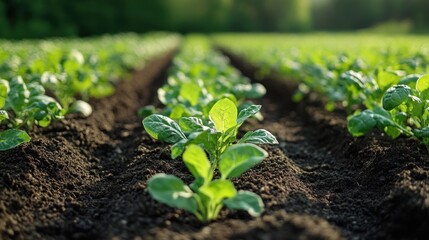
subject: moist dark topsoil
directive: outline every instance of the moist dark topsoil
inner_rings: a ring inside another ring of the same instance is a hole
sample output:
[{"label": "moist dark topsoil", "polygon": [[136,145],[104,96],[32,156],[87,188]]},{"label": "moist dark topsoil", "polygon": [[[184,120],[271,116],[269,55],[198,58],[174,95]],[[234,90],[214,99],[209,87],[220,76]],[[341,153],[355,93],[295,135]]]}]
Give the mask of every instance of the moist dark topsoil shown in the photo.
[{"label": "moist dark topsoil", "polygon": [[[71,116],[45,129],[37,129],[32,134],[32,142],[0,154],[0,239],[248,239],[426,239],[429,235],[429,157],[423,146],[411,139],[390,140],[378,131],[362,138],[351,138],[346,131],[345,115],[341,112],[327,113],[321,104],[309,99],[297,105],[289,100],[295,86],[272,75],[261,80],[268,90],[267,97],[257,102],[263,106],[264,122],[253,121],[243,126],[243,130],[267,129],[277,137],[281,144],[274,146],[263,146],[269,153],[269,158],[234,181],[236,188],[255,192],[262,197],[267,211],[259,218],[252,218],[243,212],[222,210],[218,220],[205,224],[198,222],[190,213],[168,207],[153,200],[146,190],[146,181],[156,173],[174,174],[188,182],[193,181],[182,162],[170,160],[169,147],[153,140],[145,133],[136,112],[139,107],[155,102],[156,89],[166,80],[167,68],[173,55],[172,53],[147,64],[145,68],[135,73],[132,80],[121,82],[113,96],[99,100],[93,100],[94,112],[89,118]],[[253,76],[257,69],[236,56],[230,55],[232,61],[245,75]]]}]

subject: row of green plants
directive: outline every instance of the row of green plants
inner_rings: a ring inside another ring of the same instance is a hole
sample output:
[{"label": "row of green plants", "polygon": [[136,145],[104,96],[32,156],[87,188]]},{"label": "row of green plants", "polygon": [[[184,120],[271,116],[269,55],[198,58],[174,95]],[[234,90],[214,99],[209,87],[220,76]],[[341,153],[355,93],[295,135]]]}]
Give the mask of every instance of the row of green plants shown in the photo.
[{"label": "row of green plants", "polygon": [[260,110],[262,106],[253,104],[249,99],[262,97],[265,93],[265,88],[259,84],[251,84],[248,79],[242,76],[228,63],[227,59],[212,49],[207,39],[200,36],[188,36],[181,51],[175,58],[169,74],[168,82],[158,90],[158,98],[165,108],[157,109],[151,106],[140,109],[140,115],[144,117],[143,125],[147,133],[153,138],[171,145],[171,159],[181,158],[195,180],[187,186],[179,177],[162,173],[155,175],[148,180],[148,190],[153,198],[172,207],[183,209],[192,213],[201,221],[209,221],[215,219],[224,206],[230,209],[246,210],[251,216],[258,216],[263,212],[264,206],[261,198],[256,193],[235,189],[232,179],[239,177],[249,169],[263,161],[267,156],[267,152],[255,144],[278,144],[277,140],[271,133],[264,129],[246,132],[241,136],[240,127],[249,118],[261,118]]},{"label": "row of green plants", "polygon": [[0,151],[8,150],[31,140],[27,132],[35,125],[46,128],[53,120],[61,119],[68,113],[80,113],[88,117],[92,112],[92,107],[86,102],[91,98],[101,98],[112,94],[119,79],[127,78],[132,69],[144,66],[145,62],[178,46],[180,39],[178,35],[166,33],[153,33],[143,35],[125,34],[83,39],[65,39],[18,41],[0,41]]},{"label": "row of green plants", "polygon": [[331,35],[316,34],[312,35],[221,35],[214,37],[218,44],[242,55],[247,59],[261,67],[258,78],[268,74],[276,73],[300,82],[298,90],[292,97],[295,101],[301,101],[308,93],[316,93],[325,100],[327,110],[331,111],[338,107],[344,108],[348,115],[348,130],[355,137],[361,136],[369,132],[374,128],[378,128],[392,138],[396,138],[402,135],[419,139],[429,149],[429,74],[429,57],[428,38],[419,36],[398,36],[394,38],[386,36],[350,34],[343,34]]}]

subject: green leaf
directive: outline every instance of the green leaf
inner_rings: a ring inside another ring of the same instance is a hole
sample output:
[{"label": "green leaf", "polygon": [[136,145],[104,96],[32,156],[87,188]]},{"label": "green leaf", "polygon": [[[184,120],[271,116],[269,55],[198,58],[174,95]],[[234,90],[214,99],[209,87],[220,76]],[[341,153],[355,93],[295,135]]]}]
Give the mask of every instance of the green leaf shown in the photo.
[{"label": "green leaf", "polygon": [[244,210],[248,212],[251,216],[256,217],[260,216],[264,210],[264,205],[262,199],[256,194],[252,192],[246,191],[238,191],[237,195],[235,197],[226,199],[222,202],[230,209],[240,210]]},{"label": "green leaf", "polygon": [[2,79],[0,79],[0,109],[4,107],[6,102],[6,100],[8,96],[9,89],[9,85],[7,81]]},{"label": "green leaf", "polygon": [[17,113],[19,113],[23,111],[27,104],[29,100],[28,99],[30,95],[30,93],[28,90],[26,85],[23,80],[20,76],[17,77],[12,79],[10,83],[10,89],[7,100],[7,104]]},{"label": "green leaf", "polygon": [[420,77],[421,76],[416,74],[412,74],[404,77],[400,80],[398,84],[401,85],[406,85],[413,89],[415,89],[416,83],[417,81]]},{"label": "green leaf", "polygon": [[68,111],[70,113],[79,113],[81,114],[85,117],[89,117],[92,113],[93,110],[92,109],[91,105],[86,102],[81,100],[77,100],[71,105]]},{"label": "green leaf", "polygon": [[171,119],[165,116],[155,114],[148,117],[143,120],[143,124],[146,131],[149,135],[155,139],[163,141],[169,143],[176,143],[184,139],[186,140],[186,137],[182,131],[177,123]]},{"label": "green leaf", "polygon": [[209,161],[203,149],[197,145],[192,144],[188,146],[183,155],[183,160],[185,164],[193,176],[197,179],[201,178],[205,181],[210,181],[210,168],[211,166]]},{"label": "green leaf", "polygon": [[20,145],[23,143],[29,142],[31,139],[29,135],[24,131],[16,129],[9,129],[2,132],[0,132],[0,151],[3,151],[11,149]]},{"label": "green leaf", "polygon": [[356,137],[361,136],[365,134],[371,130],[372,128],[376,126],[377,122],[374,118],[372,113],[370,110],[366,110],[362,112],[354,115],[349,119],[347,124],[348,130],[352,135]]},{"label": "green leaf", "polygon": [[197,132],[206,130],[207,128],[208,127],[204,126],[202,119],[195,117],[183,117],[179,119],[179,124],[182,130],[187,133],[190,132]]},{"label": "green leaf", "polygon": [[276,138],[268,131],[264,129],[258,129],[258,130],[247,132],[239,141],[239,143],[244,143],[263,144],[278,144],[278,142]]},{"label": "green leaf", "polygon": [[420,117],[424,114],[425,108],[425,104],[420,98],[416,96],[410,95],[409,97],[410,101],[409,102],[412,108],[411,113],[413,116]]},{"label": "green leaf", "polygon": [[241,110],[238,115],[237,124],[238,125],[242,124],[248,118],[253,116],[259,112],[261,108],[261,105],[251,105]]},{"label": "green leaf", "polygon": [[383,108],[389,111],[395,108],[400,105],[404,102],[408,100],[409,96],[412,93],[411,88],[406,85],[397,85],[390,87],[386,92],[383,98]]},{"label": "green leaf", "polygon": [[229,198],[234,197],[237,193],[237,192],[233,184],[228,180],[215,180],[203,186],[199,189],[199,193],[200,193],[209,198],[212,203],[215,204],[221,203],[225,198]]},{"label": "green leaf", "polygon": [[346,72],[341,75],[342,80],[346,81],[348,84],[352,84],[356,86],[359,89],[361,89],[365,87],[365,82],[364,77],[362,73],[356,72],[352,70]]},{"label": "green leaf", "polygon": [[186,82],[181,85],[180,92],[180,96],[184,99],[190,102],[192,106],[194,106],[198,104],[198,102],[201,90],[200,86],[196,83],[190,82]]},{"label": "green leaf", "polygon": [[220,158],[219,165],[219,169],[223,179],[229,178],[238,177],[243,173],[252,167],[263,161],[268,155],[266,151],[255,145],[251,144],[243,143],[245,144],[236,144],[229,147],[224,151]]},{"label": "green leaf", "polygon": [[219,100],[212,108],[209,113],[210,118],[213,122],[214,123],[217,130],[221,132],[224,132],[233,127],[236,126],[237,122],[237,108],[235,104],[230,100],[228,98],[224,98],[224,99]]},{"label": "green leaf", "polygon": [[170,114],[169,115],[171,119],[177,120],[186,115],[187,111],[186,107],[181,104],[176,104],[172,109]]},{"label": "green leaf", "polygon": [[390,137],[393,139],[398,138],[396,137],[400,136],[401,132],[396,126],[388,126],[384,128],[384,132]]},{"label": "green leaf", "polygon": [[176,159],[178,157],[184,152],[187,141],[188,140],[183,139],[173,145],[172,144],[171,151],[171,157],[172,159]]},{"label": "green leaf", "polygon": [[417,81],[416,85],[416,89],[420,92],[423,92],[429,89],[429,74],[428,74],[421,76]]},{"label": "green leaf", "polygon": [[424,127],[426,128],[419,129],[415,129],[414,128],[413,133],[416,137],[420,139],[425,138],[429,138],[429,127]]},{"label": "green leaf", "polygon": [[197,212],[197,202],[191,189],[183,183],[183,181],[177,177],[172,175],[160,174],[156,174],[148,180],[148,190],[151,196],[158,201],[168,205],[168,206],[173,207],[184,209],[190,212],[195,213]]},{"label": "green leaf", "polygon": [[395,84],[397,84],[399,81],[400,80],[398,75],[392,72],[379,71],[376,81],[380,89],[384,90]]},{"label": "green leaf", "polygon": [[27,87],[30,93],[30,98],[41,95],[43,95],[45,94],[45,90],[43,86],[39,83],[37,82],[34,82],[27,84]]},{"label": "green leaf", "polygon": [[216,132],[213,133],[209,130],[207,130],[202,132],[193,134],[191,134],[195,136],[188,136],[191,138],[190,142],[201,146],[209,153],[212,155],[215,154],[216,145],[219,137],[222,133]]},{"label": "green leaf", "polygon": [[3,110],[0,110],[0,123],[4,120],[9,118],[7,111]]}]

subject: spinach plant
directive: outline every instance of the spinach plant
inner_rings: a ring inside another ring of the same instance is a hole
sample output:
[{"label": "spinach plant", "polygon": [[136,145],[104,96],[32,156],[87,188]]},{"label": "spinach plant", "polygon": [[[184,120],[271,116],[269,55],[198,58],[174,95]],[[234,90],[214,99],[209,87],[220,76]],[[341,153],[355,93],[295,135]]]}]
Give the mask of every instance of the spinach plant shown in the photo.
[{"label": "spinach plant", "polygon": [[148,182],[148,191],[153,198],[172,207],[180,208],[193,213],[200,220],[205,222],[216,219],[221,209],[225,206],[230,209],[244,210],[253,216],[258,216],[262,213],[264,208],[262,200],[257,194],[247,191],[237,191],[230,179],[238,177],[249,169],[262,161],[266,158],[267,154],[264,150],[252,144],[238,144],[228,147],[220,157],[219,165],[220,175],[220,179],[213,179],[213,175],[210,162],[202,148],[197,145],[191,144],[187,148],[183,155],[183,161],[195,179],[195,180],[189,187],[179,178],[173,175],[158,174],[150,178]]},{"label": "spinach plant", "polygon": [[[243,124],[245,120],[253,116],[258,113],[261,107],[260,105],[251,105],[239,111],[233,101],[227,98],[223,98],[215,103],[209,112],[209,119],[205,120],[197,117],[183,117],[179,119],[178,123],[171,119],[162,115],[154,114],[144,119],[143,124],[146,131],[152,138],[168,143],[173,144],[171,148],[172,159],[176,158],[182,154],[186,146],[190,144],[198,144],[208,153],[213,166],[213,170],[215,169],[222,153],[226,150],[225,149],[236,141],[239,127]],[[269,131],[262,129],[254,131],[248,132],[237,142],[240,143],[269,144],[278,144],[276,139]]]},{"label": "spinach plant", "polygon": [[420,140],[429,149],[429,75],[425,75],[417,79],[413,78],[403,84],[395,85],[389,88],[385,93],[382,99],[382,107],[375,106],[372,110],[368,109],[357,113],[350,117],[348,121],[348,129],[353,136],[360,136],[370,131],[372,128],[377,127],[382,130],[391,137],[395,138],[402,134],[409,136],[413,136]]}]

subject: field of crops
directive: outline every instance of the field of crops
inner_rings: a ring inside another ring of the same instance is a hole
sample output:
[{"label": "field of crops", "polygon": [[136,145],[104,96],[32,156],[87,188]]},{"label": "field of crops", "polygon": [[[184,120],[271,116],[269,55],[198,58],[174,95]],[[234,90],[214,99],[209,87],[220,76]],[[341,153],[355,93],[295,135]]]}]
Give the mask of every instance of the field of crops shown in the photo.
[{"label": "field of crops", "polygon": [[181,35],[170,33],[149,33],[144,35],[125,34],[84,39],[61,39],[26,41],[0,41],[0,239],[322,239],[425,239],[429,234],[429,39],[423,36],[395,36],[360,34],[308,34],[304,35],[266,34]]}]

